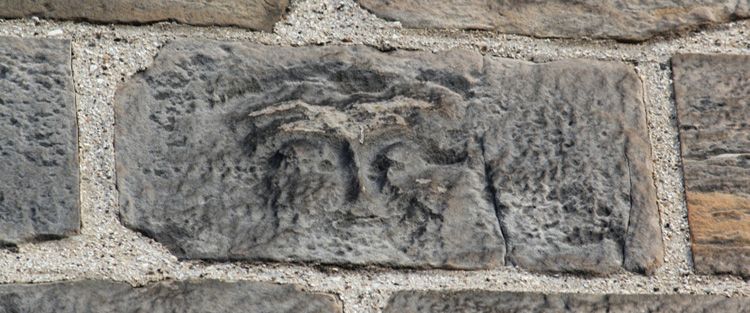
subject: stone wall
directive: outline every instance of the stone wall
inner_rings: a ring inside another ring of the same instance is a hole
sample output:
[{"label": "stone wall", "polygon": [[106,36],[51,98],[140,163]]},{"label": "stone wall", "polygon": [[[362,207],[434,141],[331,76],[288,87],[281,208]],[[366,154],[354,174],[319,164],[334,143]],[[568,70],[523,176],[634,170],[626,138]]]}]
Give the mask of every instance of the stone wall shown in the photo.
[{"label": "stone wall", "polygon": [[750,198],[747,185],[750,87],[750,39],[750,2],[583,2],[379,1],[132,1],[0,0],[0,105],[0,312],[239,312],[642,312],[749,312]]}]

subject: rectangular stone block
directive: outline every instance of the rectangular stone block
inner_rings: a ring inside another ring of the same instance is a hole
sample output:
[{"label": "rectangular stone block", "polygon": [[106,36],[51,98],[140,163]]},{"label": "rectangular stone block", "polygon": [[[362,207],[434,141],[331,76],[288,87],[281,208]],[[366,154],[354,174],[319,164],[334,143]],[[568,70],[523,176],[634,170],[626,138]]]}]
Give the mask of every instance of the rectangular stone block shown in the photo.
[{"label": "rectangular stone block", "polygon": [[696,269],[700,274],[725,273],[750,275],[750,161],[750,71],[750,56],[683,54],[674,56],[672,61],[675,87],[675,98],[679,120],[679,128],[693,257]]},{"label": "rectangular stone block", "polygon": [[228,313],[245,312],[314,313],[342,313],[342,305],[332,295],[306,293],[299,290],[296,286],[249,282],[226,282],[207,280],[205,281],[166,281],[155,283],[139,288],[133,288],[129,284],[109,281],[83,281],[42,284],[18,284],[0,285],[0,312],[44,312],[77,313],[143,312],[156,313],[179,312],[224,312]]},{"label": "rectangular stone block", "polygon": [[69,42],[62,40],[43,40],[0,37],[0,246],[12,246],[24,242],[63,237],[79,230],[79,187],[77,131],[75,97],[72,80]]},{"label": "rectangular stone block", "polygon": [[257,30],[271,31],[274,25],[281,17],[288,5],[288,0],[172,0],[167,1],[157,0],[0,0],[0,18],[18,18],[35,16],[54,19],[97,22],[104,23],[122,23],[139,24],[172,21],[193,25],[236,26]]},{"label": "rectangular stone block", "polygon": [[606,273],[622,268],[648,273],[660,264],[663,255],[653,183],[640,80],[630,68],[620,64],[576,60],[539,65],[484,56],[468,51],[382,53],[368,47],[277,47],[191,39],[166,44],[152,66],[118,88],[115,100],[117,173],[122,222],[166,245],[177,257],[220,260],[263,260],[317,262],[331,264],[374,264],[399,267],[488,268],[509,263],[540,271]]},{"label": "rectangular stone block", "polygon": [[476,29],[495,30],[500,32],[541,37],[586,38],[602,38],[626,41],[643,41],[657,35],[693,28],[703,25],[720,23],[750,17],[750,1],[745,0],[735,1],[706,0],[654,1],[613,0],[609,1],[585,0],[572,1],[562,0],[540,0],[494,1],[474,0],[452,1],[430,0],[357,0],[361,5],[381,18],[400,21],[406,26],[415,28],[466,29]]},{"label": "rectangular stone block", "polygon": [[632,69],[620,64],[579,60],[562,61],[536,65],[506,60],[484,62],[484,86],[475,88],[480,103],[487,104],[483,111],[476,105],[474,121],[487,120],[489,126],[482,134],[481,138],[488,179],[505,238],[507,260],[513,264],[537,271],[608,273],[623,267],[632,271],[649,273],[663,261],[663,247],[652,177],[651,150],[647,130],[641,80]]},{"label": "rectangular stone block", "polygon": [[689,313],[712,312],[750,312],[750,298],[728,298],[721,296],[687,295],[646,295],[642,294],[630,295],[608,294],[555,294],[507,292],[473,291],[404,291],[395,293],[391,298],[383,313],[478,313],[501,312],[507,313],[514,312],[524,313],[549,312],[573,312],[577,313],[594,312],[636,312],[667,313],[676,312]]}]

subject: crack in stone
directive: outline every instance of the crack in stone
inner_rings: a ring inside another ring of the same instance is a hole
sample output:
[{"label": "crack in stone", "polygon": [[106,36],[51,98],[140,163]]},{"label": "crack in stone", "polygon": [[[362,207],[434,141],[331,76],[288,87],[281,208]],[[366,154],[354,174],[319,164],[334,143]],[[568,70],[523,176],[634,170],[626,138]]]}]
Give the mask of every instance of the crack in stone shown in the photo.
[{"label": "crack in stone", "polygon": [[482,162],[484,166],[484,170],[486,186],[486,192],[489,193],[491,203],[495,212],[495,216],[497,220],[499,227],[501,233],[503,237],[503,241],[505,244],[505,251],[503,259],[506,264],[508,263],[507,259],[508,259],[507,255],[509,254],[509,246],[507,234],[504,225],[502,221],[501,215],[497,201],[496,194],[496,190],[492,182],[490,164],[487,163],[485,155],[486,151],[485,142],[485,134],[483,134],[479,139],[480,148],[482,152]]},{"label": "crack in stone", "polygon": [[629,194],[628,192],[629,200],[629,205],[627,222],[625,238],[623,242],[622,251],[622,263],[624,267],[626,260],[627,256],[626,252],[628,244],[627,243],[628,234],[630,234],[630,228],[632,225],[631,220],[632,216],[633,204],[633,193],[632,172],[630,159],[628,155],[628,150],[627,148],[628,142],[626,139],[624,149],[624,157],[627,164],[628,172],[628,178]]}]

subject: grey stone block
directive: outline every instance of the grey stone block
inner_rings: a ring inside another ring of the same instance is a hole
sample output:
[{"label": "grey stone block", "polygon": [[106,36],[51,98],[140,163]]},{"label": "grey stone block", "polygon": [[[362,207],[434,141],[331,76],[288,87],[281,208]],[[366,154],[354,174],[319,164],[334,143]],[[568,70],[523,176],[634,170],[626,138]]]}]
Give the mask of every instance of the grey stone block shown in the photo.
[{"label": "grey stone block", "polygon": [[43,40],[0,37],[0,246],[12,246],[24,242],[63,237],[79,230],[79,193],[78,154],[75,97],[72,80],[69,42],[62,40]]},{"label": "grey stone block", "polygon": [[517,312],[529,313],[554,312],[574,312],[578,313],[595,312],[681,312],[688,313],[711,312],[750,312],[750,298],[728,298],[721,296],[687,295],[653,295],[581,294],[557,294],[475,291],[442,292],[438,291],[402,291],[393,295],[383,313],[485,313],[502,312],[506,313]]},{"label": "grey stone block", "polygon": [[694,28],[703,25],[721,23],[750,17],[750,1],[745,0],[733,1],[699,1],[695,0],[679,1],[640,1],[626,0],[604,1],[591,0],[579,1],[552,0],[540,1],[483,1],[479,0],[459,1],[413,0],[357,0],[361,5],[382,18],[401,21],[406,27],[417,28],[474,29],[495,30],[499,32],[542,37],[581,38],[601,38],[625,41],[643,41],[660,34]]},{"label": "grey stone block", "polygon": [[508,62],[486,63],[483,82],[495,90],[482,92],[489,94],[486,109],[478,113],[472,120],[485,120],[489,126],[483,137],[485,160],[507,246],[507,258],[511,263],[535,270],[600,273],[612,272],[623,266],[631,271],[650,272],[662,263],[663,253],[651,166],[651,153],[643,104],[641,81],[630,68],[619,64],[578,60],[536,65]]},{"label": "grey stone block", "polygon": [[149,312],[153,313],[172,312],[240,312],[337,313],[342,312],[342,304],[332,295],[304,293],[292,285],[280,285],[250,282],[225,282],[208,280],[206,281],[170,281],[154,283],[140,288],[134,288],[124,283],[105,281],[84,281],[26,285],[20,284],[0,285],[0,313],[23,312],[97,313],[112,312],[124,313]]},{"label": "grey stone block", "polygon": [[18,18],[35,16],[52,19],[86,21],[105,23],[123,23],[138,24],[171,21],[194,25],[237,26],[257,30],[271,31],[274,25],[280,18],[288,6],[288,0],[171,0],[167,1],[155,0],[0,0],[0,17],[7,18]]},{"label": "grey stone block", "polygon": [[661,263],[662,251],[639,79],[624,65],[589,61],[559,62],[541,65],[487,57],[467,51],[382,53],[367,47],[311,47],[289,48],[211,41],[179,40],[165,46],[151,67],[120,87],[116,96],[116,146],[121,213],[124,224],[164,243],[177,257],[223,260],[264,260],[318,262],[332,264],[376,264],[399,267],[488,268],[504,264],[506,259],[512,263],[537,270],[606,273],[622,267],[647,273]]}]

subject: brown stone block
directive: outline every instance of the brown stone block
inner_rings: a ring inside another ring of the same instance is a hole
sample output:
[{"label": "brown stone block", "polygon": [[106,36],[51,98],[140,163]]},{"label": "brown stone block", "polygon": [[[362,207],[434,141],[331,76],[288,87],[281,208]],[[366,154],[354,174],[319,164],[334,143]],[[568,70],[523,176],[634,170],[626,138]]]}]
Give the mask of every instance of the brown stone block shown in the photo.
[{"label": "brown stone block", "polygon": [[738,273],[744,275],[750,274],[750,263],[746,262],[750,254],[750,198],[728,194],[716,193],[694,193],[688,192],[687,197],[689,209],[688,216],[691,229],[693,247],[692,248],[697,270],[702,273]]},{"label": "brown stone block", "polygon": [[680,136],[684,168],[684,174],[694,262],[698,273],[726,273],[750,275],[750,186],[750,109],[750,56],[726,55],[706,55],[690,54],[676,56],[673,60],[676,102],[678,112]]}]

